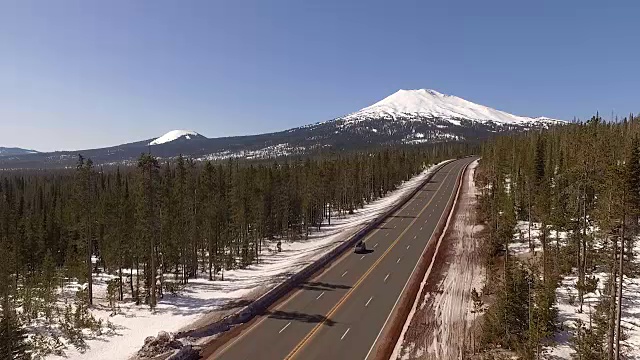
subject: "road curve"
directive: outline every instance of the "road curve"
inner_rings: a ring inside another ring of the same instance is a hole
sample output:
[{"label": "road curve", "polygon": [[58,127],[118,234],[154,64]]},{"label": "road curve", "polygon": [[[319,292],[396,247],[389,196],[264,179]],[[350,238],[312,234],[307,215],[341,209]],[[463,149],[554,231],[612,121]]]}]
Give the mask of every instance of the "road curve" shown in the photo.
[{"label": "road curve", "polygon": [[366,237],[366,245],[370,252],[366,254],[345,253],[328,267],[303,284],[285,299],[268,310],[249,324],[238,334],[222,345],[214,344],[203,349],[202,354],[205,359],[366,359],[376,344],[423,251],[432,237],[440,219],[446,217],[447,204],[453,201],[456,189],[456,180],[461,177],[464,166],[476,159],[464,158],[445,165],[433,177],[413,198]]}]

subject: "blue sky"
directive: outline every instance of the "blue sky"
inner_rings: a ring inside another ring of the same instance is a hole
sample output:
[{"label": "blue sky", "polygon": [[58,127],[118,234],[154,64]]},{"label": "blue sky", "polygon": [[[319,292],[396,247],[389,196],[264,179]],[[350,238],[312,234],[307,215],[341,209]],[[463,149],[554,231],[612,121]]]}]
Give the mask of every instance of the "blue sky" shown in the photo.
[{"label": "blue sky", "polygon": [[0,0],[0,146],[18,146],[43,150],[92,148],[151,138],[173,129],[192,129],[209,137],[261,133],[330,119],[363,108],[402,88],[430,88],[520,115],[547,116],[564,119],[587,118],[598,110],[608,118],[612,112],[621,115],[640,111],[640,33],[638,26],[640,2],[634,1],[331,1],[242,1],[46,1]]}]

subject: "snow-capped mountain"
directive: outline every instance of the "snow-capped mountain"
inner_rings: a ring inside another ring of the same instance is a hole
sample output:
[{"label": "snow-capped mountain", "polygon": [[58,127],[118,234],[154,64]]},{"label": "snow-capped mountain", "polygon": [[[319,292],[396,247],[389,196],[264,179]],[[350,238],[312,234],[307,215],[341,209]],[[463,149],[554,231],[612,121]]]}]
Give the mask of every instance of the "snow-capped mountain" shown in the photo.
[{"label": "snow-capped mountain", "polygon": [[188,130],[173,130],[168,132],[160,137],[155,139],[148,144],[151,145],[158,145],[176,141],[181,140],[204,139],[205,137],[201,135],[194,131]]},{"label": "snow-capped mountain", "polygon": [[374,104],[341,118],[346,121],[354,123],[360,121],[370,119],[440,119],[455,125],[461,125],[460,120],[466,120],[483,123],[488,122],[499,124],[518,126],[538,124],[539,125],[554,125],[561,121],[544,117],[533,118],[515,115],[474,103],[452,95],[448,95],[429,89],[420,89],[418,90],[399,90],[393,94]]},{"label": "snow-capped mountain", "polygon": [[197,159],[219,160],[232,157],[258,159],[303,154],[322,150],[335,151],[393,144],[414,144],[450,141],[478,141],[500,132],[510,132],[546,128],[566,122],[544,117],[533,117],[519,116],[474,103],[455,96],[442,94],[434,90],[421,89],[417,90],[400,90],[378,102],[353,113],[327,121],[267,134],[216,138],[207,138],[191,130],[173,130],[157,138],[100,149],[30,154],[0,158],[0,168],[73,166],[79,153],[93,160],[95,164],[111,164],[134,163],[141,153],[151,151],[157,158],[170,159],[181,154]]},{"label": "snow-capped mountain", "polygon": [[449,141],[472,141],[482,139],[499,132],[522,131],[545,128],[566,123],[564,121],[543,117],[535,118],[515,115],[471,102],[455,96],[442,94],[434,90],[420,89],[418,90],[400,90],[378,102],[353,113],[328,121],[292,130],[291,131],[303,129],[307,133],[311,133],[316,141],[331,142],[335,144],[362,144],[369,145],[376,144],[399,143],[410,144]]}]

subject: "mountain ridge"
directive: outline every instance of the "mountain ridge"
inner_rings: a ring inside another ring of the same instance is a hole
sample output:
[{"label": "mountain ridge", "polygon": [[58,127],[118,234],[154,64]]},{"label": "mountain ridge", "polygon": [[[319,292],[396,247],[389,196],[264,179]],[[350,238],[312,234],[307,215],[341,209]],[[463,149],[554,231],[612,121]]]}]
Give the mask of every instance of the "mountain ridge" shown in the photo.
[{"label": "mountain ridge", "polygon": [[0,156],[10,156],[21,155],[38,153],[38,152],[34,150],[15,147],[0,147]]},{"label": "mountain ridge", "polygon": [[170,159],[182,154],[197,160],[217,160],[229,158],[260,159],[302,154],[329,149],[336,151],[396,144],[419,144],[452,141],[476,141],[485,139],[499,133],[540,129],[567,123],[561,120],[542,117],[534,118],[515,115],[471,102],[455,96],[443,94],[431,89],[400,90],[371,105],[353,113],[330,120],[265,134],[211,138],[203,136],[192,130],[173,130],[156,138],[103,148],[74,151],[60,151],[48,153],[26,154],[0,158],[0,168],[43,167],[73,167],[79,153],[93,160],[95,164],[133,164],[142,152],[150,152],[159,158]]}]

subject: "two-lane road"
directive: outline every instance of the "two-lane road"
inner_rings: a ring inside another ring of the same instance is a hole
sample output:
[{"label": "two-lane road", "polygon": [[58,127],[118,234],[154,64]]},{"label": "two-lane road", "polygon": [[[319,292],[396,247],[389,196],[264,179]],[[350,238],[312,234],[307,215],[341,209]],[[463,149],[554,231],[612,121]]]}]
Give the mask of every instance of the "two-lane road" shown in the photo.
[{"label": "two-lane road", "polygon": [[367,358],[377,342],[423,252],[431,238],[440,219],[446,216],[447,204],[453,201],[456,189],[456,181],[462,174],[463,167],[475,159],[466,158],[451,162],[440,169],[422,189],[400,209],[366,237],[367,254],[346,253],[327,268],[302,285],[284,300],[253,321],[247,328],[209,355],[205,347],[203,353],[210,359],[361,359]]}]

